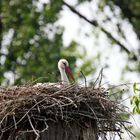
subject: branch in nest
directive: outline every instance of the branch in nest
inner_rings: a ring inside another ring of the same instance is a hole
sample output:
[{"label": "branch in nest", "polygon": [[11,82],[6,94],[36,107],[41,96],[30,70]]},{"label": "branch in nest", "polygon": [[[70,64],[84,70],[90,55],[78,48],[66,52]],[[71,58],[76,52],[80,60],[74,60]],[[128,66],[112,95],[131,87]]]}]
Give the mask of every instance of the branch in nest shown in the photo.
[{"label": "branch in nest", "polygon": [[36,131],[39,131],[35,129],[33,125],[29,115],[27,114],[28,119],[32,129],[33,129],[33,131],[36,135],[36,137],[37,135],[36,140],[40,139],[38,138],[40,137],[38,132]]}]

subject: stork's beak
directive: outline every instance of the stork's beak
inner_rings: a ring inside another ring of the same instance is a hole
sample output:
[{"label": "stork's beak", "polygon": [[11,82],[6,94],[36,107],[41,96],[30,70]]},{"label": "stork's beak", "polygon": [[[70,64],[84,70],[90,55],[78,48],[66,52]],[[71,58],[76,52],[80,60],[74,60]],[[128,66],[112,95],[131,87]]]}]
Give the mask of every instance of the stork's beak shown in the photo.
[{"label": "stork's beak", "polygon": [[69,67],[67,66],[65,66],[65,70],[68,75],[69,73],[70,78],[75,82],[75,80],[71,71]]}]

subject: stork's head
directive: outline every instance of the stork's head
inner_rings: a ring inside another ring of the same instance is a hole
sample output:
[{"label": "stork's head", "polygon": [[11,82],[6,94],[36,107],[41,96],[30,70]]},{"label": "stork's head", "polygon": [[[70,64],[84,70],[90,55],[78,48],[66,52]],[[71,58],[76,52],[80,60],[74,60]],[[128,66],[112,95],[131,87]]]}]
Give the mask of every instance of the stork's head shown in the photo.
[{"label": "stork's head", "polygon": [[60,59],[58,63],[58,67],[60,71],[60,69],[66,69],[64,68],[69,67],[69,64],[67,60],[65,59]]},{"label": "stork's head", "polygon": [[60,72],[65,71],[70,77],[74,82],[75,80],[69,67],[69,64],[67,60],[65,59],[60,59],[58,63],[58,67],[60,71]]}]

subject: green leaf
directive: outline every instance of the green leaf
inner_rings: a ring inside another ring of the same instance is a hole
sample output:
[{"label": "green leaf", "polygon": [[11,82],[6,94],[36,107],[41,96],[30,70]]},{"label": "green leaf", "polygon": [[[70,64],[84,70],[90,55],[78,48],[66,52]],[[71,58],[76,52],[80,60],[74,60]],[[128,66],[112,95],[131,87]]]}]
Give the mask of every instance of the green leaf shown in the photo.
[{"label": "green leaf", "polygon": [[133,104],[133,100],[131,98],[130,102],[131,106]]},{"label": "green leaf", "polygon": [[133,90],[135,94],[137,90],[136,83],[136,81],[133,85]]},{"label": "green leaf", "polygon": [[137,96],[133,96],[132,99],[134,102],[137,100]]},{"label": "green leaf", "polygon": [[140,108],[135,106],[133,109],[133,113],[137,113],[140,114]]},{"label": "green leaf", "polygon": [[138,91],[140,91],[140,88],[135,89]]},{"label": "green leaf", "polygon": [[136,108],[137,107],[139,107],[140,100],[139,102],[138,97],[135,101]]},{"label": "green leaf", "polygon": [[135,91],[140,91],[140,88],[137,88],[137,86],[136,81],[133,85],[133,89],[135,94],[137,92]]},{"label": "green leaf", "polygon": [[137,113],[137,108],[135,106],[133,109],[133,113]]},{"label": "green leaf", "polygon": [[139,113],[140,115],[140,108],[139,107],[136,109],[137,113]]}]

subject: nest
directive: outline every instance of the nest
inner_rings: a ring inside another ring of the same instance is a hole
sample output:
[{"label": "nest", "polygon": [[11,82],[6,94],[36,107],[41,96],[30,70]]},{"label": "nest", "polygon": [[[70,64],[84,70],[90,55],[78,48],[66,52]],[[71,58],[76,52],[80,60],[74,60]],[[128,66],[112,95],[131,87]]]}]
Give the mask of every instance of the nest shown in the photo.
[{"label": "nest", "polygon": [[[82,127],[88,127],[86,122],[90,121],[96,122],[97,130],[97,135],[100,136],[103,134],[107,137],[107,132],[111,132],[116,133],[121,137],[122,129],[125,125],[124,126],[125,121],[121,119],[121,114],[124,110],[118,103],[109,99],[107,90],[101,87],[95,88],[93,86],[89,87],[78,87],[74,85],[67,87],[59,88],[55,85],[42,84],[40,85],[34,85],[16,86],[4,88],[0,88],[0,134],[1,136],[6,132],[10,130],[15,130],[19,129],[21,130],[25,130],[27,126],[26,125],[28,121],[34,133],[38,134],[38,131],[42,132],[48,129],[47,121],[53,121],[57,122],[61,120],[68,123],[73,122],[82,125]],[[41,128],[33,123],[32,119],[34,119],[36,124],[43,124]]]}]

